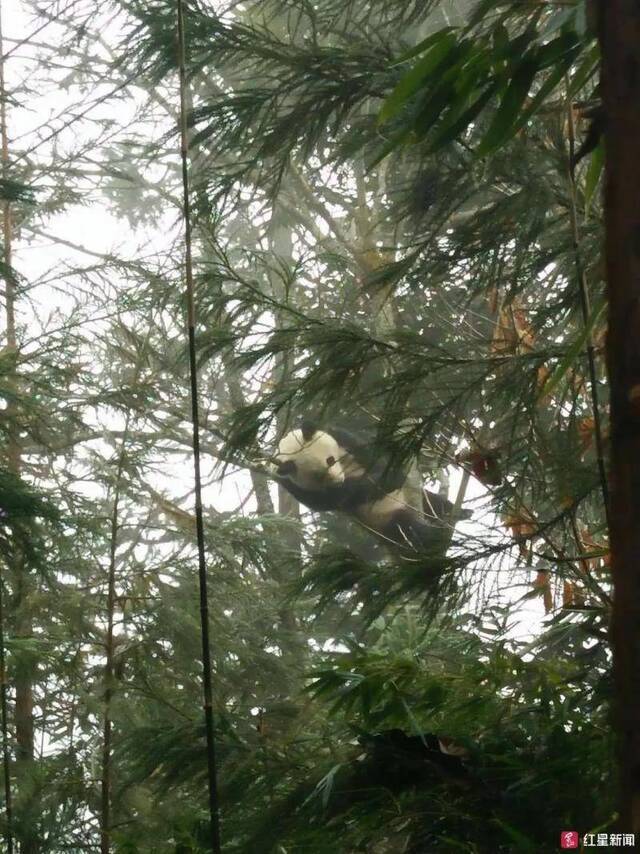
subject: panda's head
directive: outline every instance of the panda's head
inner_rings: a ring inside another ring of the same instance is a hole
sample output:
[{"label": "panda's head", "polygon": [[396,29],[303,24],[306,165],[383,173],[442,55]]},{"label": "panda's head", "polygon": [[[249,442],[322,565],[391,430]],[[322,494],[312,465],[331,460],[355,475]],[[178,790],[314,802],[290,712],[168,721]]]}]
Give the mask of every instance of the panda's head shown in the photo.
[{"label": "panda's head", "polygon": [[287,433],[279,443],[276,459],[277,476],[289,480],[301,488],[313,491],[342,484],[346,478],[343,463],[345,451],[332,435],[316,428],[313,424],[305,421],[300,428]]}]

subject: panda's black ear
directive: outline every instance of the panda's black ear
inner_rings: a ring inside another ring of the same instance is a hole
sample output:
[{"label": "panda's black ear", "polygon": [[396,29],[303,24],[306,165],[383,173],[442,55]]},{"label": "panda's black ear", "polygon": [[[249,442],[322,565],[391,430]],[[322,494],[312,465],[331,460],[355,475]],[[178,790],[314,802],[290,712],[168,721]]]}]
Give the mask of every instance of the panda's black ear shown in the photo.
[{"label": "panda's black ear", "polygon": [[303,419],[301,423],[301,430],[303,437],[305,441],[310,441],[313,437],[317,431],[316,425],[308,419]]}]

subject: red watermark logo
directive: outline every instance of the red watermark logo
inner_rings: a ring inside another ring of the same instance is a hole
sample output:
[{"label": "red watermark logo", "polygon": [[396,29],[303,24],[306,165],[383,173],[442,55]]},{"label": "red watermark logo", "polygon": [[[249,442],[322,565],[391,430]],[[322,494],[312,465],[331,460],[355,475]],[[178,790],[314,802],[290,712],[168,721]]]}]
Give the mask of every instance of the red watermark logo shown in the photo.
[{"label": "red watermark logo", "polygon": [[577,849],[579,846],[579,834],[575,831],[562,831],[560,835],[560,847],[563,849]]}]

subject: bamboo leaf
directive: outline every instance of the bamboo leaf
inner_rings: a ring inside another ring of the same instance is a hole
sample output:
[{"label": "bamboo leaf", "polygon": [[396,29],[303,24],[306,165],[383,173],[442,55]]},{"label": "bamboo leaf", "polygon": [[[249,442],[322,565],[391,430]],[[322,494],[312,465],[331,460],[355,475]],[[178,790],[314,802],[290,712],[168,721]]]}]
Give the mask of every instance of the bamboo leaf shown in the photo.
[{"label": "bamboo leaf", "polygon": [[455,121],[443,123],[439,126],[429,149],[434,152],[456,139],[476,118],[497,90],[497,84],[494,80],[481,94]]},{"label": "bamboo leaf", "polygon": [[585,203],[585,215],[588,215],[595,190],[598,184],[604,165],[604,146],[601,141],[591,155],[589,165],[585,179],[585,187],[584,191]]},{"label": "bamboo leaf", "polygon": [[537,399],[539,400],[551,394],[562,380],[574,363],[580,352],[584,349],[592,330],[603,314],[605,309],[604,302],[597,310],[593,312],[587,323],[576,338],[560,361],[555,370],[542,388]]},{"label": "bamboo leaf", "polygon": [[539,848],[538,844],[533,840],[511,825],[501,819],[495,818],[494,823],[502,829],[511,839],[518,846],[517,850],[523,854],[526,852],[537,852]]},{"label": "bamboo leaf", "polygon": [[546,68],[554,65],[561,59],[565,61],[567,57],[573,57],[580,44],[575,34],[571,32],[565,32],[553,40],[543,45],[538,49],[537,54],[540,69]]},{"label": "bamboo leaf", "polygon": [[338,763],[330,769],[330,770],[317,784],[312,792],[303,803],[308,803],[312,798],[320,795],[323,807],[326,808],[328,803],[334,786],[335,778],[337,774],[343,766],[342,763]]},{"label": "bamboo leaf", "polygon": [[442,115],[447,113],[456,115],[459,109],[464,107],[466,100],[466,94],[457,90],[461,69],[460,64],[456,64],[443,73],[438,85],[433,89],[425,94],[422,100],[423,106],[418,114],[413,126],[417,139],[422,139],[429,131]]},{"label": "bamboo leaf", "polygon": [[441,33],[439,40],[435,42],[425,56],[405,75],[401,79],[385,101],[379,113],[378,123],[382,124],[397,114],[411,97],[422,85],[424,80],[438,69],[457,44],[456,37],[449,32]]},{"label": "bamboo leaf", "polygon": [[422,40],[416,45],[400,55],[396,61],[392,63],[390,67],[396,67],[406,62],[416,56],[424,52],[441,38],[445,34],[453,32],[454,27],[446,27]]},{"label": "bamboo leaf", "polygon": [[450,105],[453,92],[453,83],[451,79],[444,79],[436,91],[431,94],[417,118],[414,125],[414,132],[417,139],[423,139],[437,121]]},{"label": "bamboo leaf", "polygon": [[[495,0],[481,0],[474,9],[469,20],[468,28],[471,29],[478,25],[483,20],[485,16],[495,8]],[[502,20],[506,19],[506,14],[502,14]]]},{"label": "bamboo leaf", "polygon": [[550,94],[559,84],[564,77],[573,60],[573,55],[565,57],[563,62],[553,69],[520,116],[514,125],[513,132],[515,132],[525,125],[527,121],[531,118],[538,108],[547,98]]},{"label": "bamboo leaf", "polygon": [[367,165],[366,170],[367,174],[371,172],[378,164],[394,150],[404,144],[411,140],[414,135],[412,130],[404,127],[401,130],[394,134],[387,140],[373,160]]},{"label": "bamboo leaf", "polygon": [[537,61],[530,55],[524,59],[510,81],[506,89],[500,105],[478,149],[478,154],[483,155],[502,144],[508,137],[515,124],[522,106],[529,92],[532,83],[539,68]]},{"label": "bamboo leaf", "polygon": [[[497,89],[496,81],[489,75],[490,59],[486,52],[477,50],[468,60],[462,73],[456,76],[453,82],[453,87],[455,91],[455,98],[441,120],[437,125],[436,133],[429,148],[433,151],[458,137],[478,115],[491,96]],[[468,101],[472,98],[476,98],[470,106]],[[479,97],[475,97],[479,90],[481,93]],[[491,82],[486,86],[487,80]]]},{"label": "bamboo leaf", "polygon": [[571,8],[557,10],[552,14],[541,31],[541,37],[547,37],[570,24],[575,16],[575,9]]},{"label": "bamboo leaf", "polygon": [[578,92],[597,71],[599,64],[599,47],[595,43],[586,53],[584,58],[577,68],[570,81],[570,95]]}]

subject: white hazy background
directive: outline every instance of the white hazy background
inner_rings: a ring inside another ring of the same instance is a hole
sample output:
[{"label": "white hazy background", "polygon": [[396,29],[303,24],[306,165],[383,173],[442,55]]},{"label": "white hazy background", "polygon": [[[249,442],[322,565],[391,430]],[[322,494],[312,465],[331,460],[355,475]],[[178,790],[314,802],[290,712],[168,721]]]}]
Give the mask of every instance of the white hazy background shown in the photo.
[{"label": "white hazy background", "polygon": [[[87,166],[87,151],[98,124],[104,139],[112,124],[114,135],[130,125],[154,138],[172,128],[168,119],[163,127],[138,114],[148,96],[131,85],[116,93],[114,82],[100,77],[99,63],[92,88],[80,87],[74,72],[77,46],[65,43],[68,35],[54,20],[43,28],[43,18],[34,16],[27,0],[12,0],[2,8],[6,83],[8,91],[18,93],[19,101],[10,100],[7,108],[10,160],[15,160],[14,151],[27,149],[29,162],[47,164],[55,151],[56,159],[72,167],[76,158],[82,165],[75,187],[79,199],[60,212],[38,215],[14,236],[13,265],[27,286],[17,305],[17,322],[28,330],[27,337],[37,349],[47,330],[60,324],[73,307],[77,296],[90,300],[91,295],[73,290],[85,287],[75,271],[109,255],[130,261],[163,257],[171,263],[182,257],[182,226],[177,209],[167,204],[166,214],[135,228],[125,219],[116,216],[98,181]],[[535,574],[530,568],[514,573],[504,562],[501,571],[487,573],[484,594],[491,590],[496,604],[517,600],[530,589]],[[204,501],[220,511],[238,506],[238,495],[250,487],[245,473],[231,470],[224,480],[207,488]],[[509,634],[522,640],[536,635],[545,617],[541,599],[523,601]],[[163,475],[158,477],[157,488],[175,497],[186,495],[191,485],[191,468],[166,460]],[[486,538],[489,531],[499,540],[506,536],[502,522],[484,509],[478,518],[458,524],[457,535]],[[110,46],[119,44],[123,36],[116,19],[104,11],[100,43],[91,46],[97,58],[110,59]],[[101,14],[94,0],[88,2],[56,3],[45,6],[51,13],[73,7],[81,21],[82,14]],[[467,492],[467,507],[482,508],[486,495],[484,487],[472,477]],[[59,45],[58,55],[50,55],[49,66],[43,66],[38,56],[40,44]],[[460,483],[460,468],[449,468],[450,496],[454,500]],[[47,198],[47,175],[35,179],[38,205]],[[113,447],[94,442],[92,447],[110,457]],[[155,181],[161,173],[162,165],[149,165],[149,176]],[[109,285],[114,289],[127,286],[116,278]],[[91,483],[77,486],[90,496]],[[28,99],[19,94],[25,86],[29,91]],[[93,320],[99,330],[100,317]]]}]

